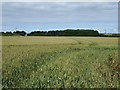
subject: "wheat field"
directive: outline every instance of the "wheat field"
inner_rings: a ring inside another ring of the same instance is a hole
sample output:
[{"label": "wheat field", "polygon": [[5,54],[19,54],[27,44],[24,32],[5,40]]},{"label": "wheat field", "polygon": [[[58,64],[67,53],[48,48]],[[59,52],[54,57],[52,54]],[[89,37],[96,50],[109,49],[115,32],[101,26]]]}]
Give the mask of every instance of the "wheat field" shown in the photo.
[{"label": "wheat field", "polygon": [[120,88],[119,84],[120,70],[120,64],[118,61],[118,38],[102,37],[47,37],[37,36],[39,37],[31,36],[3,36],[2,39],[2,82],[3,88]]}]

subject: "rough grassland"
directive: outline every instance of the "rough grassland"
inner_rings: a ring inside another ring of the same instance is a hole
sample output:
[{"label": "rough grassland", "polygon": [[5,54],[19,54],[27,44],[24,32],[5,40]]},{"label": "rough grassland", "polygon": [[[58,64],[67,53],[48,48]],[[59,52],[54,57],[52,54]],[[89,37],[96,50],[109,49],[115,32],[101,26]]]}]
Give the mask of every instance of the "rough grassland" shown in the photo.
[{"label": "rough grassland", "polygon": [[119,84],[120,70],[120,65],[118,61],[118,38],[96,37],[33,37],[11,36],[12,37],[7,36],[9,37],[2,37],[3,41],[2,40],[3,45],[2,50],[2,69],[3,79],[2,83],[4,88],[74,88],[72,87],[79,88],[120,88]]}]

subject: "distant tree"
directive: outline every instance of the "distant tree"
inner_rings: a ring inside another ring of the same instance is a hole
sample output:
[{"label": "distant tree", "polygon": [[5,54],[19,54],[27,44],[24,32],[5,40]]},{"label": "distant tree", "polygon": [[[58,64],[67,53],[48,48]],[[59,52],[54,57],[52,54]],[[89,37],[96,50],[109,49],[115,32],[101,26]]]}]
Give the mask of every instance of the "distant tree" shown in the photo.
[{"label": "distant tree", "polygon": [[113,37],[120,37],[120,33],[116,34],[112,34]]},{"label": "distant tree", "polygon": [[116,33],[114,34],[110,33],[106,34],[107,33],[103,33],[98,36],[103,37],[120,37],[120,33]]},{"label": "distant tree", "polygon": [[2,32],[2,36],[12,36],[14,34],[11,32]]},{"label": "distant tree", "polygon": [[26,35],[31,36],[46,36],[47,34],[47,32],[45,31],[34,31]]},{"label": "distant tree", "polygon": [[0,36],[2,36],[2,33],[5,33],[3,32],[0,32]]},{"label": "distant tree", "polygon": [[47,31],[34,31],[28,34],[28,36],[99,36],[99,32],[96,30],[91,30],[77,29],[78,30],[71,29],[67,29],[65,30],[61,30],[51,31],[45,32]]},{"label": "distant tree", "polygon": [[25,36],[26,34],[26,32],[24,31],[16,31],[12,33],[15,35]]}]

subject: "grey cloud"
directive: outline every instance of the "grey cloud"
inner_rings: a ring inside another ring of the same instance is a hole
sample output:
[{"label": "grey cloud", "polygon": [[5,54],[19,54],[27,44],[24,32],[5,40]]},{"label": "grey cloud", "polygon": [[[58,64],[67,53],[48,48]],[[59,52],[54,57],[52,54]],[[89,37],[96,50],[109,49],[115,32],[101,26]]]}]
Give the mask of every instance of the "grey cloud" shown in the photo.
[{"label": "grey cloud", "polygon": [[65,21],[69,22],[90,21],[116,21],[117,19],[117,3],[107,3],[107,2],[102,3],[94,2],[96,3],[91,2],[87,3],[89,2],[82,3],[84,2],[40,2],[34,3],[30,2],[24,3],[26,2],[19,3],[21,2],[17,3],[7,2],[8,3],[3,3],[3,18],[4,22],[67,22]]}]

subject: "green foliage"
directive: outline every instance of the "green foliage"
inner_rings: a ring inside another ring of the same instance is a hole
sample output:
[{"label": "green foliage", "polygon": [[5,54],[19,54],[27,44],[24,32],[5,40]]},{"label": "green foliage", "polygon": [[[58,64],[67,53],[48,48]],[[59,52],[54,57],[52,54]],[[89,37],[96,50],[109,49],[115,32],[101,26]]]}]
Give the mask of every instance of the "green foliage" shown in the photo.
[{"label": "green foliage", "polygon": [[34,31],[26,35],[31,36],[46,36],[47,34],[47,32],[45,31]]},{"label": "green foliage", "polygon": [[0,35],[1,33],[0,37],[1,35],[4,36],[25,36],[26,32],[24,31],[14,31],[16,32],[11,33],[13,32],[1,32]]},{"label": "green foliage", "polygon": [[66,30],[62,30],[50,31],[46,32],[48,31],[35,31],[28,34],[28,36],[99,36],[99,35],[98,31],[92,30],[84,30],[80,29],[82,30],[78,29],[76,30],[72,29],[68,29]]},{"label": "green foliage", "polygon": [[27,33],[24,31],[16,31],[12,33],[13,32],[0,32],[0,36],[27,36],[25,35],[30,36],[92,36],[107,37],[120,37],[120,36],[119,32],[118,34],[108,34],[100,33],[96,30],[90,30],[86,29],[88,30],[82,29],[76,29],[78,30],[72,29],[67,29],[65,30],[60,30],[46,31],[35,31],[28,33]]},{"label": "green foliage", "polygon": [[120,37],[120,36],[119,32],[118,34],[103,34],[105,33],[101,34],[98,36],[105,37]]},{"label": "green foliage", "polygon": [[24,31],[16,31],[12,33],[15,35],[25,36],[26,32]]},{"label": "green foliage", "polygon": [[13,36],[13,33],[11,32],[1,32],[2,36]]},{"label": "green foliage", "polygon": [[119,88],[119,75],[118,73],[120,69],[117,56],[118,56],[118,38],[93,37],[28,37],[7,37],[3,36],[3,46],[2,53],[3,59],[2,63],[3,65],[2,69],[3,79],[3,84],[2,82],[4,88]]}]

